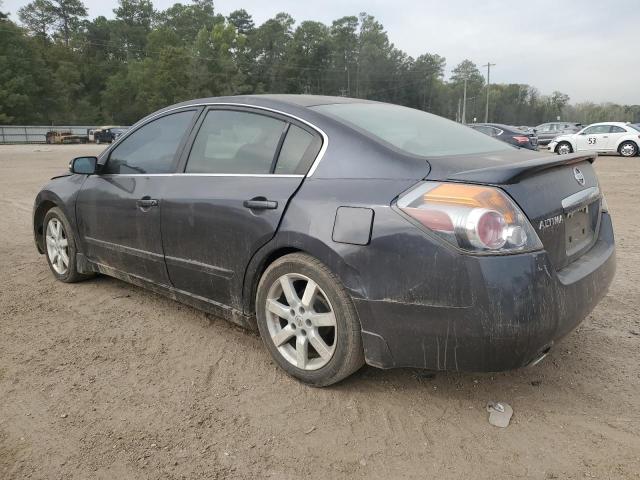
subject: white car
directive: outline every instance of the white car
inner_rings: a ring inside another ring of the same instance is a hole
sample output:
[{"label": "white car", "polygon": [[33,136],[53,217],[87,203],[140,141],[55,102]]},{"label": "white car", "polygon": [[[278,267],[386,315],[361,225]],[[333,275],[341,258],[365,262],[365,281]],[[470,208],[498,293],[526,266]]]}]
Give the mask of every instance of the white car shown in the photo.
[{"label": "white car", "polygon": [[638,154],[640,150],[640,132],[631,125],[623,122],[602,122],[592,124],[573,134],[566,134],[555,137],[548,145],[549,150],[559,154],[566,154],[575,152],[618,153],[625,157],[632,157]]}]

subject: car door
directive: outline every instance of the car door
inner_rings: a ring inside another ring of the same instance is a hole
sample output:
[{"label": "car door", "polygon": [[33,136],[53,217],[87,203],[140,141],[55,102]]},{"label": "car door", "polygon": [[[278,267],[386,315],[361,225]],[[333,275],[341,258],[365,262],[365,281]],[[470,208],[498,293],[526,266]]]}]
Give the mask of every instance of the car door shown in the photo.
[{"label": "car door", "polygon": [[609,139],[610,125],[594,125],[586,128],[580,133],[577,136],[576,142],[578,151],[605,151],[608,149]]},{"label": "car door", "polygon": [[607,148],[608,151],[616,151],[618,146],[620,142],[624,136],[630,133],[624,128],[615,125],[611,125],[609,136],[609,140]]},{"label": "car door", "polygon": [[555,126],[551,123],[546,123],[548,124],[543,124],[539,126],[536,130],[536,134],[538,135],[539,140],[545,141],[549,141],[553,139],[556,135]]},{"label": "car door", "polygon": [[244,108],[214,107],[207,110],[193,132],[191,146],[182,156],[183,173],[173,176],[163,199],[162,218],[163,245],[169,277],[175,288],[226,306],[241,308],[241,292],[246,267],[254,253],[274,236],[289,200],[302,182],[305,174],[320,150],[322,139],[319,134],[308,126],[270,112]]},{"label": "car door", "polygon": [[175,172],[179,154],[198,111],[194,108],[169,114],[148,122],[138,128],[111,149],[98,173],[87,178],[78,194],[76,210],[79,231],[89,260],[108,268],[134,276],[153,283],[169,285],[162,247],[160,223],[161,198],[166,175]]}]

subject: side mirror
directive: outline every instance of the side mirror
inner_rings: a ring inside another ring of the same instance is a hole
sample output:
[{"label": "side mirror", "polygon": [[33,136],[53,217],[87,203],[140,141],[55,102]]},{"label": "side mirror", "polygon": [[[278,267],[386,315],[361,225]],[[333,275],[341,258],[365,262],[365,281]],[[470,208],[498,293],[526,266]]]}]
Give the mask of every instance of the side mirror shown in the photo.
[{"label": "side mirror", "polygon": [[586,133],[584,132],[579,132],[579,135],[586,135]]},{"label": "side mirror", "polygon": [[72,160],[69,165],[69,172],[76,174],[80,174],[91,175],[96,173],[97,161],[97,157],[77,157]]}]

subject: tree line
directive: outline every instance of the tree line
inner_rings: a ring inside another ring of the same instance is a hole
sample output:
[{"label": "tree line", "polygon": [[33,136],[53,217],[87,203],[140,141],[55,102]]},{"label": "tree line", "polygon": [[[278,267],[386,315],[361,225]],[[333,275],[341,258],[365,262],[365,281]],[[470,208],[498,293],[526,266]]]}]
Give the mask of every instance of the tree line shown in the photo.
[{"label": "tree line", "polygon": [[[188,4],[177,3],[164,10],[156,10],[150,0],[120,0],[112,18],[101,16],[90,20],[82,0],[34,0],[18,11],[19,24],[0,11],[0,123],[39,124],[130,124],[156,109],[187,99],[212,96],[260,93],[301,93],[348,96],[384,101],[421,109],[460,121],[464,109],[467,122],[484,120],[487,89],[485,78],[475,63],[466,59],[453,68],[449,79],[445,79],[446,58],[434,53],[424,53],[415,59],[393,45],[381,23],[367,13],[335,19],[330,25],[315,21],[296,22],[288,13],[281,13],[257,26],[247,10],[239,9],[225,16],[215,12],[213,0],[196,0]],[[640,107],[611,104],[569,104],[569,96],[560,92],[543,95],[534,87],[526,84],[498,84],[490,86],[489,121],[518,125],[534,125],[558,118],[585,123],[607,120],[640,121]],[[467,85],[466,110],[462,104],[465,80]]]}]

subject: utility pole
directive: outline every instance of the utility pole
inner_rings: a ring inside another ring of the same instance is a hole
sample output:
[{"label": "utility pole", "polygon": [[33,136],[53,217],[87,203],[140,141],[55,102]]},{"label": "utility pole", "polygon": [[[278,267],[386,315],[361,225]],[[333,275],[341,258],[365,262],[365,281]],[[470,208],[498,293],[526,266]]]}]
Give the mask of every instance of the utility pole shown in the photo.
[{"label": "utility pole", "polygon": [[466,76],[464,80],[463,99],[463,103],[462,112],[461,123],[465,124],[466,122],[466,113],[467,93],[467,78]]},{"label": "utility pole", "polygon": [[488,123],[489,113],[489,100],[490,78],[490,69],[492,66],[496,66],[496,64],[493,64],[489,62],[485,65],[483,65],[483,67],[487,67],[487,93],[486,102],[485,119],[485,123]]},{"label": "utility pole", "polygon": [[346,95],[342,95],[345,96],[350,96],[350,74],[348,64],[348,60],[347,51],[346,48],[344,52],[345,66],[346,78],[347,82]]}]

